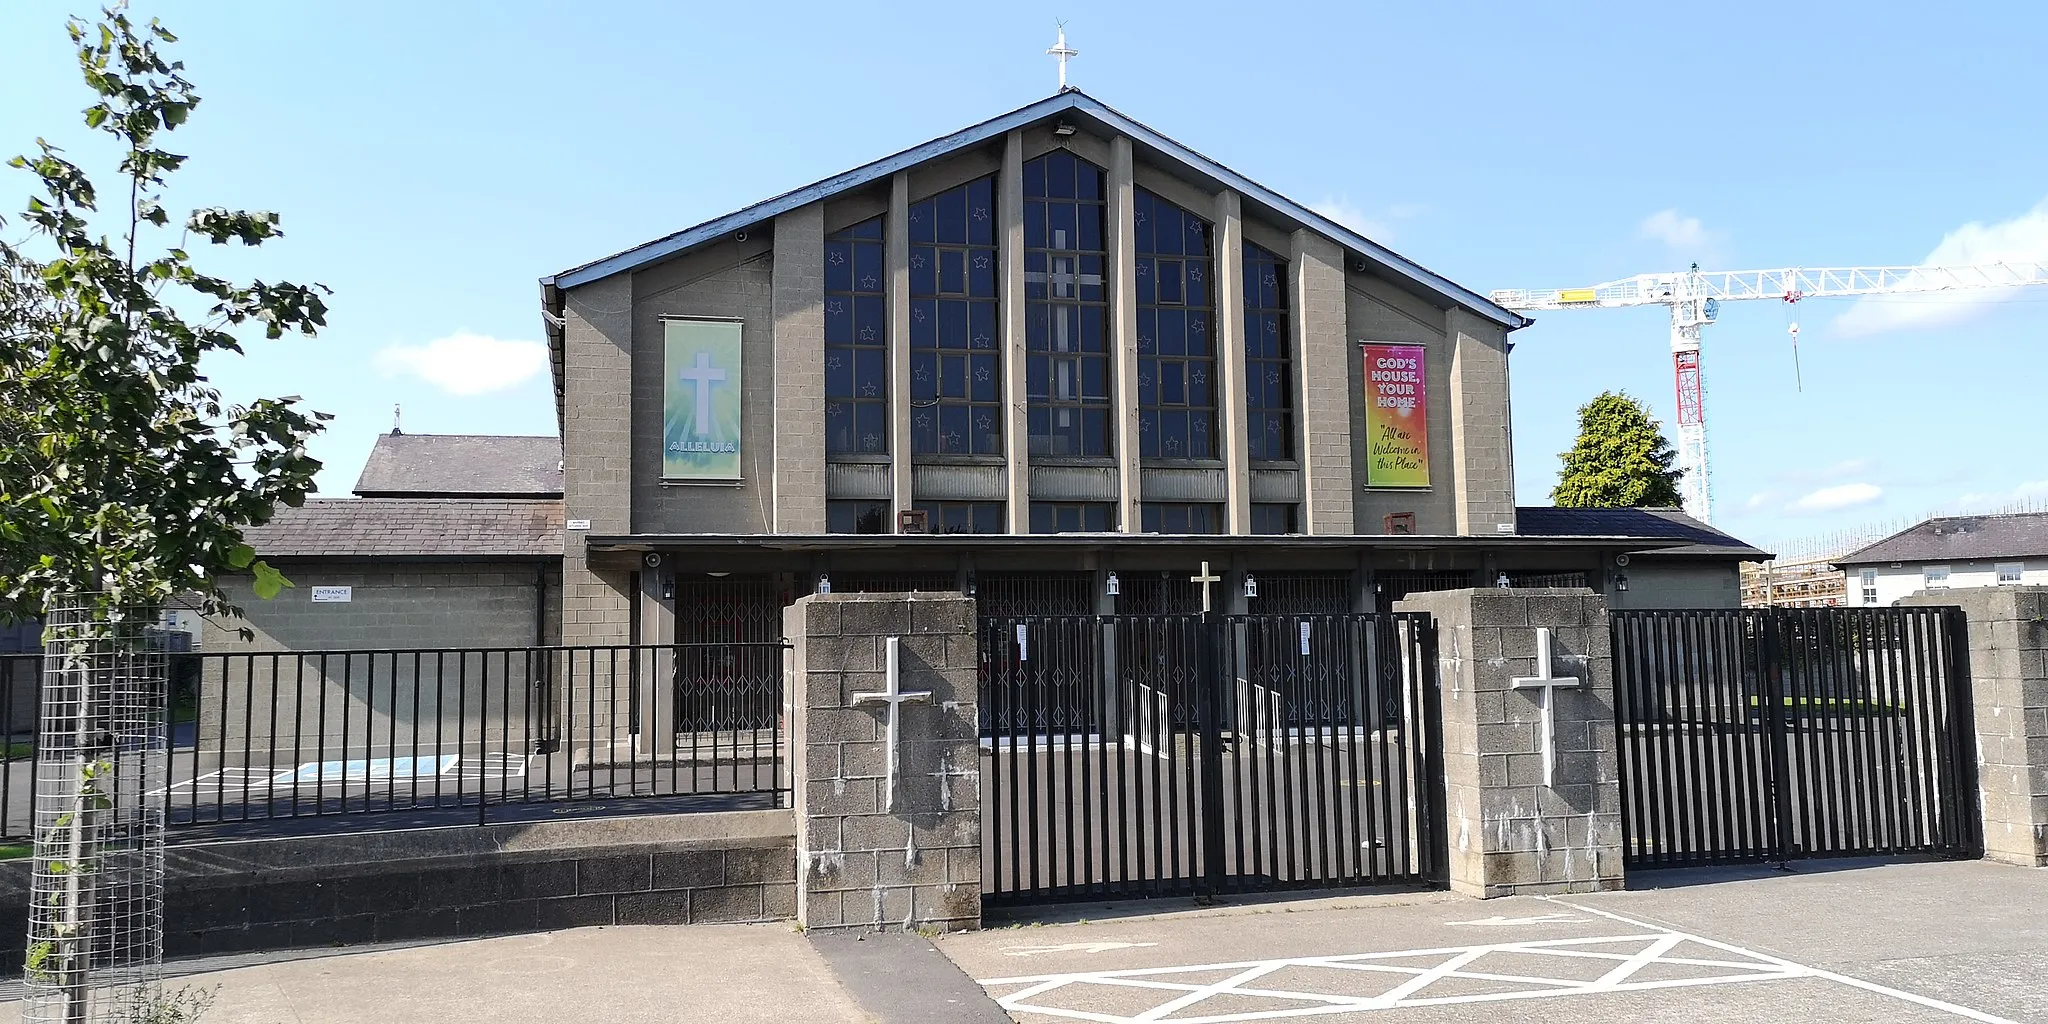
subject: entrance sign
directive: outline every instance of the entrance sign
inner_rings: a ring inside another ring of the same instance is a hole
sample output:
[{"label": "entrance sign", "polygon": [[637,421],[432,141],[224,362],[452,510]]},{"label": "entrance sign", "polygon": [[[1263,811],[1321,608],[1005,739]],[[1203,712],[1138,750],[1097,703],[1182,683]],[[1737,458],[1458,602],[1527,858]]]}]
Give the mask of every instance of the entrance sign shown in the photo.
[{"label": "entrance sign", "polygon": [[1428,439],[1428,409],[1426,352],[1424,346],[1364,344],[1367,447],[1366,485],[1373,487],[1430,487]]},{"label": "entrance sign", "polygon": [[741,477],[741,382],[742,378],[741,321],[722,319],[664,319],[664,386],[662,479],[674,481],[738,481]]},{"label": "entrance sign", "polygon": [[352,586],[316,586],[311,589],[310,599],[312,603],[352,603]]}]

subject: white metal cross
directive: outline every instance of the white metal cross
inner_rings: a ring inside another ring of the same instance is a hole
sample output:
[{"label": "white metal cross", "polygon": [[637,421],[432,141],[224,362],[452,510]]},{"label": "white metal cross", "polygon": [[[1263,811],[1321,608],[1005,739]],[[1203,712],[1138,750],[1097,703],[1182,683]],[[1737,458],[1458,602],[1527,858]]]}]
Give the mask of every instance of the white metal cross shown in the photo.
[{"label": "white metal cross", "polygon": [[1078,51],[1068,47],[1064,35],[1063,22],[1058,25],[1057,41],[1055,47],[1047,49],[1046,53],[1055,57],[1059,65],[1059,83],[1060,91],[1065,91],[1067,87],[1067,62],[1072,58],[1078,55]]},{"label": "white metal cross", "polygon": [[1554,690],[1580,687],[1582,680],[1577,676],[1554,676],[1552,662],[1552,635],[1549,627],[1536,627],[1536,675],[1528,677],[1510,677],[1511,689],[1532,689],[1541,713],[1543,771],[1545,787],[1554,786],[1556,747],[1554,724]]},{"label": "white metal cross", "polygon": [[1211,611],[1211,593],[1210,588],[1212,584],[1220,582],[1223,578],[1212,573],[1209,562],[1204,561],[1200,563],[1200,574],[1190,577],[1190,581],[1201,586],[1201,608],[1205,614]]},{"label": "white metal cross", "polygon": [[883,810],[891,813],[897,787],[898,765],[898,744],[901,705],[907,702],[928,703],[933,695],[930,691],[902,691],[900,684],[900,637],[885,637],[885,690],[880,692],[856,692],[853,696],[853,704],[884,703],[887,707],[885,746],[885,785]]}]

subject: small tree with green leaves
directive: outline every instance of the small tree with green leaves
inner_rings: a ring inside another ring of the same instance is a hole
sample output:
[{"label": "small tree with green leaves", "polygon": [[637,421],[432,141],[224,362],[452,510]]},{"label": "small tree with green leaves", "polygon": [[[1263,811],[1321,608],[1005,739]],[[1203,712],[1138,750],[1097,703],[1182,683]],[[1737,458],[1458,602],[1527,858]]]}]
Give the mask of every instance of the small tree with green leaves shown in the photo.
[{"label": "small tree with green leaves", "polygon": [[1674,468],[1678,455],[1644,405],[1625,393],[1604,392],[1579,409],[1580,431],[1574,447],[1561,455],[1563,463],[1558,482],[1550,497],[1560,507],[1677,507],[1682,503],[1678,485],[1684,471]]},{"label": "small tree with green leaves", "polygon": [[[196,243],[256,246],[280,236],[275,213],[196,209],[175,230],[162,200],[166,180],[186,159],[159,144],[190,117],[200,97],[159,47],[176,39],[155,20],[140,28],[115,6],[94,26],[72,19],[67,26],[92,103],[83,110],[84,125],[112,139],[119,154],[107,203],[89,174],[57,147],[38,138],[35,152],[9,161],[38,182],[20,219],[26,239],[0,238],[0,617],[30,617],[63,606],[65,629],[50,629],[36,814],[35,900],[25,975],[31,992],[25,1019],[79,1022],[111,1008],[124,1020],[164,1002],[140,974],[122,978],[138,987],[101,1006],[89,997],[102,964],[122,966],[119,951],[93,948],[98,890],[115,884],[161,886],[160,814],[148,784],[163,749],[161,685],[136,708],[144,617],[178,595],[197,595],[203,613],[235,613],[219,587],[224,574],[249,571],[259,598],[289,584],[243,540],[243,529],[269,520],[277,504],[301,504],[319,467],[304,447],[326,416],[301,410],[295,397],[231,404],[201,374],[202,358],[240,351],[240,335],[314,334],[325,321],[324,286],[237,281],[197,270],[187,247]],[[115,937],[152,964],[160,947],[141,936]],[[172,1019],[188,1019],[205,1008],[172,1002]]]},{"label": "small tree with green leaves", "polygon": [[157,50],[176,38],[154,20],[138,30],[121,8],[109,8],[95,27],[73,19],[68,26],[93,103],[84,110],[84,124],[111,137],[119,148],[117,201],[102,211],[102,189],[58,148],[38,138],[35,153],[10,160],[40,184],[20,219],[31,234],[25,245],[0,239],[0,427],[0,613],[33,616],[52,593],[100,593],[118,607],[156,606],[179,594],[199,594],[207,612],[230,611],[217,582],[228,571],[252,571],[258,596],[274,594],[284,581],[243,542],[242,529],[268,521],[276,504],[301,504],[320,465],[304,448],[326,415],[303,411],[294,397],[229,404],[200,371],[208,354],[241,351],[241,332],[313,334],[325,321],[324,286],[260,281],[239,283],[198,271],[186,246],[196,242],[255,246],[281,236],[276,213],[195,209],[172,234],[161,190],[186,158],[159,147],[162,136],[184,124],[200,100],[177,63]]}]

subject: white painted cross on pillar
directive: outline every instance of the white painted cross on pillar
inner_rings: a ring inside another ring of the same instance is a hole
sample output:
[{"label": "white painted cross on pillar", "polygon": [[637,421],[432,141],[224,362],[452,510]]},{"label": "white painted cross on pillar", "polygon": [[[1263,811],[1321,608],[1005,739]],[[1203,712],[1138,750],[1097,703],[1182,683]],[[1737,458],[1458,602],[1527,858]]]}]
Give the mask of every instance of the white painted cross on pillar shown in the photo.
[{"label": "white painted cross on pillar", "polygon": [[1557,689],[1578,688],[1583,681],[1577,676],[1553,676],[1552,655],[1552,635],[1549,627],[1536,627],[1536,675],[1528,677],[1511,677],[1509,681],[1512,689],[1532,689],[1541,714],[1543,772],[1545,787],[1554,786],[1556,758],[1556,745],[1554,725],[1554,696]]},{"label": "white painted cross on pillar", "polygon": [[907,702],[929,702],[932,696],[930,691],[902,692],[900,677],[900,637],[885,637],[885,690],[880,692],[856,692],[853,696],[853,704],[884,703],[887,707],[885,746],[885,788],[883,796],[883,811],[892,812],[899,771],[898,743],[901,705]]},{"label": "white painted cross on pillar", "polygon": [[1212,573],[1209,562],[1203,561],[1200,565],[1200,573],[1190,578],[1190,582],[1198,584],[1201,588],[1201,609],[1204,614],[1208,613],[1212,610],[1210,586],[1218,582],[1223,578]]}]

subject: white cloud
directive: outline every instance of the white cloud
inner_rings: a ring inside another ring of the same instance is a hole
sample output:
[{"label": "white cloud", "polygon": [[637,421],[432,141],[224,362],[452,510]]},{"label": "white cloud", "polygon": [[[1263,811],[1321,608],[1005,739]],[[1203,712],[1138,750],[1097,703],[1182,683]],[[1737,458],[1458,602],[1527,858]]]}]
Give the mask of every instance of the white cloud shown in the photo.
[{"label": "white cloud", "polygon": [[1743,506],[1746,511],[1757,511],[1769,505],[1777,497],[1774,492],[1765,491],[1754,494],[1746,500]]},{"label": "white cloud", "polygon": [[376,352],[372,364],[386,377],[405,375],[417,377],[455,396],[471,396],[503,390],[518,385],[546,370],[548,364],[547,349],[541,342],[504,340],[462,331],[418,345],[391,345]]},{"label": "white cloud", "polygon": [[1800,497],[1787,505],[1787,511],[1797,513],[1812,513],[1836,511],[1870,504],[1878,500],[1884,493],[1880,487],[1867,483],[1850,483],[1821,488]]},{"label": "white cloud", "polygon": [[1958,513],[1979,512],[2004,508],[2024,508],[2039,504],[2048,498],[2048,479],[2024,482],[2006,491],[1965,493],[1956,498],[1953,509]]},{"label": "white cloud", "polygon": [[[1945,325],[1960,322],[1996,304],[2018,298],[2026,289],[1999,288],[1916,295],[1867,297],[1858,301],[1833,321],[1832,330],[1846,337],[1868,336],[1892,330]],[[2013,218],[1988,225],[1973,221],[1949,232],[1919,265],[1970,265],[2002,262],[2048,260],[2048,198],[2031,210]]]},{"label": "white cloud", "polygon": [[[1320,202],[1309,205],[1312,210],[1377,242],[1385,243],[1392,237],[1393,231],[1385,219],[1372,217],[1361,208],[1342,198],[1326,198]],[[1395,216],[1413,215],[1407,211],[1420,212],[1412,207],[1398,207]]]},{"label": "white cloud", "polygon": [[1676,208],[1670,208],[1655,212],[1642,221],[1639,228],[1641,237],[1659,242],[1683,255],[1702,255],[1720,240],[1720,234],[1706,229],[1699,218],[1682,215]]}]

